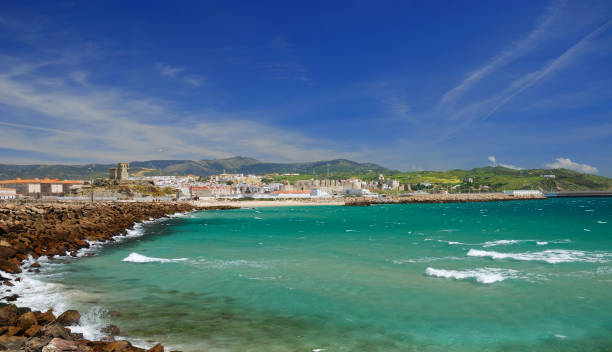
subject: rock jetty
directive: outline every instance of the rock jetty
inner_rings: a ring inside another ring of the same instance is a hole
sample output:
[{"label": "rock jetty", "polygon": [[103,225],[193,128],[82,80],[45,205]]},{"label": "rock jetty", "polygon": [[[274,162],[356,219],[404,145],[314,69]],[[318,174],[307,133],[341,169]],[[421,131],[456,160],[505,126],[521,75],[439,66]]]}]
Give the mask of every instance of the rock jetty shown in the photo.
[{"label": "rock jetty", "polygon": [[[46,256],[50,258],[67,255],[76,256],[79,249],[89,247],[89,241],[112,241],[114,236],[123,234],[136,223],[153,218],[159,218],[178,213],[208,209],[229,209],[236,208],[227,206],[201,207],[188,203],[115,203],[78,204],[64,203],[0,204],[0,270],[12,274],[18,274],[22,271],[21,264],[25,259]],[[0,303],[0,351],[55,352],[59,351],[128,352],[145,350],[131,345],[128,341],[114,341],[112,335],[117,334],[119,330],[116,326],[109,326],[105,331],[110,332],[108,341],[87,341],[79,334],[71,333],[69,326],[77,324],[81,316],[77,311],[69,310],[56,318],[51,311],[46,312],[32,311],[28,308]],[[13,286],[11,280],[0,275],[0,285]],[[156,345],[148,351],[156,352],[165,351],[162,345]],[[28,270],[36,271],[40,265],[36,261],[28,266]],[[16,295],[2,297],[7,302],[18,300]]]},{"label": "rock jetty", "polygon": [[476,202],[507,201],[545,199],[544,195],[536,195],[514,196],[503,193],[474,193],[470,194],[462,193],[460,194],[413,194],[405,196],[391,196],[384,198],[354,197],[345,201],[345,205],[350,206],[367,206],[377,204],[397,204],[420,203],[453,203]]},{"label": "rock jetty", "polygon": [[61,352],[65,351],[90,352],[164,352],[163,346],[158,344],[147,350],[133,346],[130,342],[124,340],[116,341],[110,336],[107,341],[90,341],[83,338],[82,334],[71,332],[69,325],[77,324],[81,315],[75,311],[67,311],[56,318],[52,312],[32,311],[28,308],[19,308],[12,304],[0,307],[0,350],[4,351],[47,352]]}]

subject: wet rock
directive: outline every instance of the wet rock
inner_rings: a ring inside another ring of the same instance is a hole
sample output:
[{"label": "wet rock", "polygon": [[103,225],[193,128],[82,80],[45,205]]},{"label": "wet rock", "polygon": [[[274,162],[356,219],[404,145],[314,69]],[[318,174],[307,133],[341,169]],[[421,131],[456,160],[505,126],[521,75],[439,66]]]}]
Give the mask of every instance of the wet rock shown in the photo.
[{"label": "wet rock", "polygon": [[146,351],[147,352],[164,352],[164,346],[158,343],[154,346]]},{"label": "wet rock", "polygon": [[55,315],[53,314],[51,310],[46,311],[48,312],[41,313],[39,312],[36,316],[37,320],[41,325],[45,325],[55,321],[56,319]]},{"label": "wet rock", "polygon": [[33,268],[39,268],[41,265],[37,262],[35,262],[31,264],[30,267]]},{"label": "wet rock", "polygon": [[[0,258],[3,259],[8,259],[14,257],[17,253],[14,249],[7,246],[0,246]],[[2,241],[3,243],[8,244],[6,241]]]},{"label": "wet rock", "polygon": [[43,336],[57,337],[68,340],[72,339],[69,331],[56,322],[44,326],[41,330],[41,332]]},{"label": "wet rock", "polygon": [[21,336],[0,336],[0,345],[1,345],[7,348],[6,350],[11,351],[19,351],[23,350],[25,343],[26,338]]},{"label": "wet rock", "polygon": [[120,341],[116,341],[108,343],[103,349],[102,351],[105,352],[127,352],[131,351],[132,345],[128,341],[122,340]]},{"label": "wet rock", "polygon": [[16,263],[12,260],[8,259],[0,259],[0,270],[4,271],[8,273],[19,273],[21,272],[21,268],[20,268],[18,263]]},{"label": "wet rock", "polygon": [[55,352],[74,351],[78,351],[79,346],[76,342],[62,339],[60,338],[53,338],[42,350],[42,352]]},{"label": "wet rock", "polygon": [[62,325],[65,326],[75,325],[79,323],[80,319],[81,316],[79,312],[75,310],[69,310],[59,315],[61,316],[57,317],[56,321]]},{"label": "wet rock", "polygon": [[120,334],[120,330],[116,325],[112,325],[112,324],[107,326],[102,329],[102,332],[111,336],[119,335]]},{"label": "wet rock", "polygon": [[26,312],[28,313],[23,314],[18,318],[17,322],[17,326],[18,326],[24,330],[28,329],[32,326],[37,325],[37,320],[35,314],[32,312]]},{"label": "wet rock", "polygon": [[30,327],[23,333],[28,337],[33,337],[38,335],[41,331],[42,327],[38,325],[34,325]]},{"label": "wet rock", "polygon": [[10,304],[0,309],[0,325],[6,326],[9,325],[15,325],[13,324],[17,321],[18,315],[18,311],[16,306],[12,304]]},{"label": "wet rock", "polygon": [[16,294],[12,294],[14,295],[7,296],[2,299],[6,300],[8,302],[13,302],[17,300],[19,296]]}]

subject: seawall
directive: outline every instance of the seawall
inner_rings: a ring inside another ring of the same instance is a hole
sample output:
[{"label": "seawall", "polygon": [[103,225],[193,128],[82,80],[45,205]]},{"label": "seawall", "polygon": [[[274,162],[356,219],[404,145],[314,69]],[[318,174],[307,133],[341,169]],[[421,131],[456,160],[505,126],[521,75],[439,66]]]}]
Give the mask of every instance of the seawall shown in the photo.
[{"label": "seawall", "polygon": [[454,203],[477,202],[505,201],[526,200],[534,200],[547,199],[543,196],[532,195],[526,196],[514,196],[503,193],[475,193],[469,194],[464,193],[460,194],[415,194],[407,196],[392,196],[384,198],[357,197],[345,200],[345,205],[350,206],[365,206],[377,204],[398,204],[421,203]]}]

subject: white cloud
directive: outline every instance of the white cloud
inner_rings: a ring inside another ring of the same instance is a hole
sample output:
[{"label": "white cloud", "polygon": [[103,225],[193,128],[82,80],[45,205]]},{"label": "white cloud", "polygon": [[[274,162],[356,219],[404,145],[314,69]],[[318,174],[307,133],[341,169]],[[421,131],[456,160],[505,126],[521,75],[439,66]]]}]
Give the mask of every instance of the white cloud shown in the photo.
[{"label": "white cloud", "polygon": [[523,168],[521,167],[509,164],[505,164],[501,163],[498,164],[495,156],[489,156],[488,159],[493,165],[494,166],[500,166],[506,168],[517,170],[522,170]]},{"label": "white cloud", "polygon": [[[188,114],[168,109],[172,104],[117,89],[111,89],[90,84],[76,88],[60,78],[54,89],[47,89],[34,80],[24,79],[23,75],[44,76],[39,73],[21,69],[18,75],[6,74],[0,76],[0,106],[3,110],[0,132],[0,147],[29,153],[44,153],[57,160],[80,160],[88,162],[107,162],[119,160],[182,159],[221,158],[244,154],[246,150],[250,156],[265,159],[288,161],[309,161],[342,157],[354,157],[359,152],[338,153],[338,149],[351,150],[332,141],[325,141],[308,137],[279,127],[256,122],[252,113],[228,113],[209,111]],[[70,77],[71,70],[64,77]],[[54,73],[53,79],[60,76]]]},{"label": "white cloud", "polygon": [[557,158],[555,162],[544,165],[549,168],[556,169],[562,168],[572,170],[583,173],[592,174],[596,174],[599,170],[595,167],[586,164],[582,164],[575,162],[568,158]]}]

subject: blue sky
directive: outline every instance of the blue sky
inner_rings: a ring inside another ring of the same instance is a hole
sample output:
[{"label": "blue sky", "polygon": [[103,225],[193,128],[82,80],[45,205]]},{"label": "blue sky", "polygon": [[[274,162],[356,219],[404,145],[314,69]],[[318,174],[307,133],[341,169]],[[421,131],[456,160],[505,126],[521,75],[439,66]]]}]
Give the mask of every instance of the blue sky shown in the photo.
[{"label": "blue sky", "polygon": [[163,159],[208,159],[243,155],[269,161],[309,161],[339,158],[373,162],[400,170],[471,168],[494,163],[524,168],[561,166],[612,177],[612,3],[605,1],[482,1],[273,2],[263,1],[228,2],[18,1],[0,3],[0,163],[79,163]]}]

